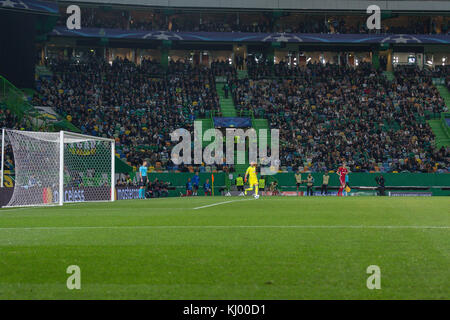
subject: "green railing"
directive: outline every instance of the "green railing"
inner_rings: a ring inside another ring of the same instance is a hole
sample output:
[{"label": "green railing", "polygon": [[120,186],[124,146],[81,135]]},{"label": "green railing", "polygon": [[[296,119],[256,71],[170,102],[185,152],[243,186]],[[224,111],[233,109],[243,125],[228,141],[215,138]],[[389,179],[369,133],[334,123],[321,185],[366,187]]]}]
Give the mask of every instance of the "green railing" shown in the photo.
[{"label": "green railing", "polygon": [[42,114],[30,103],[28,101],[24,93],[7,80],[7,79],[0,75],[0,104],[2,104],[14,114],[17,116],[18,123],[22,124],[25,121],[27,128],[36,131],[43,129],[50,131],[66,130],[75,132],[79,132],[81,131],[65,119],[60,119],[59,121],[49,120],[46,116]]},{"label": "green railing", "polygon": [[433,85],[445,85],[445,78],[432,78],[432,81]]},{"label": "green railing", "polygon": [[242,117],[251,117],[252,120],[254,120],[254,118],[255,118],[253,109],[242,109],[242,107],[239,111],[239,116]]},{"label": "green railing", "polygon": [[441,114],[441,126],[444,131],[447,135],[448,138],[450,138],[450,126],[447,124],[446,119],[446,118],[450,118],[450,112],[444,112],[442,113]]},{"label": "green railing", "polygon": [[0,75],[0,102],[4,103],[14,114],[18,116],[18,117],[21,122],[25,115],[30,116],[37,116],[38,114],[31,104],[27,101],[23,92],[18,89],[6,79]]}]

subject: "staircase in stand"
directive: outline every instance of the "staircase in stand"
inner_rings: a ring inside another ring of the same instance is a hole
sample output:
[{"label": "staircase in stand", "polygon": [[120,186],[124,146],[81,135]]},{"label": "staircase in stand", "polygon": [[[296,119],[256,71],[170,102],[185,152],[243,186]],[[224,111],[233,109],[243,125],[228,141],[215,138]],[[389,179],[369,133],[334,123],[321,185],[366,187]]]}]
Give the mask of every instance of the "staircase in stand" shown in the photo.
[{"label": "staircase in stand", "polygon": [[237,115],[236,109],[232,98],[231,89],[229,89],[228,94],[228,98],[225,97],[225,93],[223,88],[225,84],[224,82],[220,82],[216,83],[216,89],[219,97],[219,101],[221,110],[223,117],[236,117]]}]

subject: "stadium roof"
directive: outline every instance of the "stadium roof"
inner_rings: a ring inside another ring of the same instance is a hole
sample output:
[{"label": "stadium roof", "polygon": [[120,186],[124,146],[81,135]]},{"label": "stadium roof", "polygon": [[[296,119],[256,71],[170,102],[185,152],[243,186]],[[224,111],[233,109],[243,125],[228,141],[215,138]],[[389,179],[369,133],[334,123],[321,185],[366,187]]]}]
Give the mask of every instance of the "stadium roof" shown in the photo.
[{"label": "stadium roof", "polygon": [[37,0],[0,0],[0,9],[11,10],[26,11],[30,11],[38,13],[53,14],[58,14],[58,7],[56,3],[52,2]]},{"label": "stadium roof", "polygon": [[384,1],[374,0],[370,1],[362,0],[262,0],[229,0],[225,1],[221,0],[78,0],[74,1],[64,0],[59,0],[60,3],[80,3],[93,4],[143,6],[165,8],[220,9],[248,9],[271,10],[304,10],[349,11],[365,11],[369,5],[378,5],[382,10],[397,11],[405,11],[409,12],[416,11],[446,11],[450,12],[450,1],[446,0],[402,0]]}]

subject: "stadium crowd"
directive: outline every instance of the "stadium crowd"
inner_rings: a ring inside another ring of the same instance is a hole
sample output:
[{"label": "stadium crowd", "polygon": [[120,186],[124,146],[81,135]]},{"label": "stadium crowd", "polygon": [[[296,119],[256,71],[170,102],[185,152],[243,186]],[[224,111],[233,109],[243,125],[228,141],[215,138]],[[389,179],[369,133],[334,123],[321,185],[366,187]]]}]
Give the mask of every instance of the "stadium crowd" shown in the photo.
[{"label": "stadium crowd", "polygon": [[[395,74],[396,78],[392,83],[383,75],[372,68],[370,64],[362,64],[356,68],[333,65],[309,64],[305,67],[288,68],[286,63],[273,66],[255,65],[249,74],[251,79],[232,79],[229,84],[233,92],[233,98],[238,109],[252,110],[255,116],[268,119],[271,127],[280,129],[281,163],[285,166],[295,168],[299,167],[314,171],[334,170],[345,158],[352,172],[363,171],[396,171],[425,172],[446,171],[450,170],[449,149],[436,150],[433,146],[433,134],[425,119],[446,110],[444,102],[433,85],[429,74],[416,68],[397,67]],[[286,79],[287,75],[295,77],[291,79]],[[270,75],[269,79],[262,79]]]},{"label": "stadium crowd", "polygon": [[446,66],[436,66],[432,74],[434,78],[440,78],[444,79],[444,85],[448,88],[446,89],[450,90],[450,66],[448,65],[444,65]]},{"label": "stadium crowd", "polygon": [[[450,30],[450,20],[445,18],[441,21],[432,18],[414,17],[409,17],[405,20],[397,21],[388,19],[383,21],[383,27],[380,31],[369,30],[366,26],[366,16],[340,16],[301,14],[282,16],[278,18],[265,16],[267,15],[220,13],[205,14],[201,15],[197,13],[169,14],[154,11],[112,10],[105,11],[93,8],[82,8],[82,27],[89,28],[109,28],[127,30],[152,31],[195,32],[233,32],[266,33],[280,32],[293,33],[351,34],[381,33],[386,34],[448,34]],[[58,24],[62,26],[66,25],[66,19],[65,8],[62,8]]]},{"label": "stadium crowd", "polygon": [[207,117],[211,111],[219,111],[219,102],[215,89],[214,75],[209,68],[197,66],[188,63],[178,62],[171,62],[166,73],[163,77],[153,62],[147,61],[138,66],[126,60],[116,59],[111,65],[102,59],[91,57],[85,61],[78,63],[62,60],[55,61],[49,65],[54,73],[51,80],[42,80],[39,87],[40,96],[34,96],[33,104],[54,107],[57,112],[66,117],[85,134],[96,136],[116,136],[116,143],[132,165],[138,165],[144,157],[153,163],[160,162],[164,164],[168,163],[171,144],[169,134],[182,126],[190,131],[195,117]]},{"label": "stadium crowd", "polygon": [[229,64],[229,62],[216,60],[211,63],[211,70],[214,76],[216,77],[220,76],[221,77],[226,77],[227,80],[238,77],[237,76],[237,72],[235,67]]},{"label": "stadium crowd", "polygon": [[[441,68],[433,71],[397,66],[392,82],[369,64],[361,63],[357,68],[327,64],[308,64],[304,66],[289,66],[285,63],[270,65],[263,63],[248,65],[249,78],[238,80],[235,68],[226,61],[214,61],[210,68],[183,62],[171,62],[166,73],[155,61],[145,60],[140,66],[121,58],[109,63],[93,56],[80,63],[57,59],[49,64],[54,76],[49,80],[42,79],[38,85],[39,95],[34,95],[33,104],[52,107],[86,134],[97,136],[115,136],[117,148],[131,165],[138,167],[143,159],[147,159],[151,167],[169,170],[175,168],[170,159],[172,144],[169,134],[176,129],[183,128],[193,132],[193,119],[210,117],[212,112],[220,116],[219,98],[216,91],[215,76],[226,76],[237,110],[251,110],[256,117],[268,119],[270,128],[280,128],[281,162],[283,167],[313,171],[334,170],[345,159],[352,172],[380,171],[439,172],[450,170],[450,150],[443,148],[437,150],[434,146],[434,135],[425,120],[447,110],[443,100],[432,83],[432,77],[445,77],[447,69]],[[30,129],[25,119],[22,124],[10,111],[0,109],[0,120],[5,127]],[[233,172],[233,167],[217,166],[217,170]],[[175,169],[184,172],[191,170],[182,164]]]},{"label": "stadium crowd", "polygon": [[30,130],[32,127],[30,120],[26,117],[24,117],[20,119],[17,114],[14,113],[9,109],[4,106],[0,105],[0,128],[6,128],[10,129],[19,130],[23,129],[26,130]]}]

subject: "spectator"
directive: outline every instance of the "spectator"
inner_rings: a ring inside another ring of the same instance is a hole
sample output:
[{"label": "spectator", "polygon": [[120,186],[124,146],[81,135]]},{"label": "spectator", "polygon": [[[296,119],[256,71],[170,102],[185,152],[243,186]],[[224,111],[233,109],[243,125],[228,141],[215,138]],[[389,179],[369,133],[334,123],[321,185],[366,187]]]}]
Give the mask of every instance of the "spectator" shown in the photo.
[{"label": "spectator", "polygon": [[327,195],[328,189],[329,179],[330,177],[327,171],[326,171],[323,176],[322,178],[323,180],[321,191],[321,195]]},{"label": "spectator", "polygon": [[312,196],[313,194],[314,179],[311,173],[309,173],[306,181],[307,183],[307,194],[308,196]]}]

